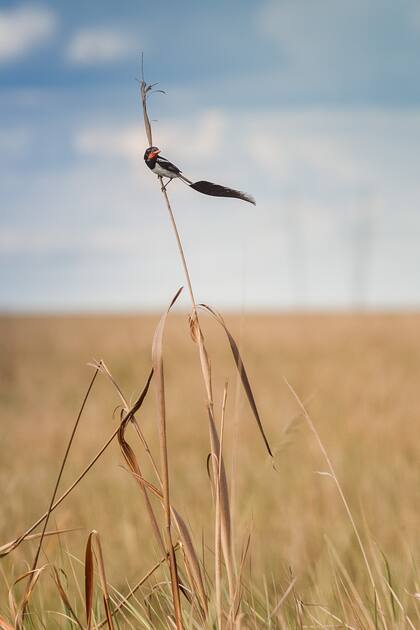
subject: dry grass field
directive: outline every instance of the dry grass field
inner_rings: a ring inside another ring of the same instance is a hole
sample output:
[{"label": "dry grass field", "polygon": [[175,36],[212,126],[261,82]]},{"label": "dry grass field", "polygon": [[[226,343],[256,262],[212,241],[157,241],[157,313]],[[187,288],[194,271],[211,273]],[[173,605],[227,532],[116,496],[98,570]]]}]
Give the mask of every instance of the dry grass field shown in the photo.
[{"label": "dry grass field", "polygon": [[[420,315],[397,315],[273,315],[228,316],[226,320],[240,347],[263,423],[276,457],[273,468],[238,379],[226,337],[214,321],[201,316],[211,362],[218,423],[225,380],[228,386],[223,449],[231,499],[233,541],[238,565],[249,532],[252,540],[242,570],[244,597],[236,628],[350,627],[355,628],[420,628],[419,574],[420,454]],[[1,499],[0,546],[20,534],[47,509],[59,466],[76,416],[93,371],[87,364],[94,359],[103,359],[131,403],[142,389],[151,366],[151,342],[159,315],[115,316],[0,317],[0,398],[1,404],[0,477]],[[74,609],[84,619],[83,564],[88,531],[100,532],[108,582],[123,595],[160,558],[140,490],[128,471],[116,440],[74,491],[51,516],[49,528],[81,528],[45,541],[40,560],[63,568],[63,579]],[[190,528],[198,555],[205,559],[209,585],[213,584],[214,512],[206,461],[209,452],[208,419],[196,345],[192,342],[186,316],[178,313],[168,316],[164,346],[171,499]],[[118,425],[120,401],[113,386],[101,374],[93,387],[59,489],[67,487]],[[54,586],[48,570],[40,578],[30,602],[30,628],[73,627]],[[32,563],[37,541],[26,541],[0,561],[0,617],[11,621],[8,588]],[[159,627],[153,596],[165,574],[157,572],[135,595],[139,614],[115,614],[116,628]],[[287,381],[305,404],[332,462],[366,552],[367,565],[333,478],[328,473],[325,460]],[[159,454],[154,381],[137,418],[157,459]],[[126,435],[140,462],[146,479],[156,482],[136,432],[129,426]],[[269,616],[294,578],[295,582],[276,613]],[[158,499],[152,499],[157,515],[162,516]],[[185,627],[200,627],[188,618]],[[369,570],[377,590],[375,597]]]}]

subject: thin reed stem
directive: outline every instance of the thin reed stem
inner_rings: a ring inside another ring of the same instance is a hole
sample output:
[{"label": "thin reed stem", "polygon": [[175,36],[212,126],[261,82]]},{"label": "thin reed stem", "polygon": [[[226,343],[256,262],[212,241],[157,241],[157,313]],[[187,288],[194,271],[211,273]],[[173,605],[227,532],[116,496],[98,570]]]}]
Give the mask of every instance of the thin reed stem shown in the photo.
[{"label": "thin reed stem", "polygon": [[18,627],[20,624],[20,620],[23,620],[28,599],[27,594],[32,588],[36,573],[36,570],[44,539],[50,515],[53,509],[54,503],[62,476],[75,435],[86,404],[100,369],[101,363],[99,363],[95,370],[83,400],[73,427],[59,471],[46,515],[41,535],[33,563],[25,594],[23,598],[23,605],[20,613]]},{"label": "thin reed stem", "polygon": [[169,471],[166,418],[164,373],[163,364],[163,335],[166,319],[170,309],[180,293],[180,289],[169,307],[160,320],[155,332],[152,347],[152,358],[153,366],[156,377],[156,398],[159,420],[159,437],[162,481],[162,490],[165,519],[165,536],[166,550],[168,554],[173,602],[175,619],[177,630],[183,630],[182,613],[180,599],[180,588],[175,554],[171,531],[171,517]]},{"label": "thin reed stem", "polygon": [[169,215],[176,239],[185,275],[193,309],[195,313],[196,318],[198,319],[197,311],[197,307],[193,290],[189,272],[180,236],[174,216],[169,200],[166,189],[163,184],[163,180],[160,176],[159,178],[161,185],[161,190],[165,199]]}]

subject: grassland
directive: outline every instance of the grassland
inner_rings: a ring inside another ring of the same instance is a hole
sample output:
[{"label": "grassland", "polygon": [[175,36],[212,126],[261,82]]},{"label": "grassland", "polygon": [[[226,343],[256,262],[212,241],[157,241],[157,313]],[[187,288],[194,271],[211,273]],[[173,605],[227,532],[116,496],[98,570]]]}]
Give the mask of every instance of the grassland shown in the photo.
[{"label": "grassland", "polygon": [[[310,627],[399,628],[420,627],[419,603],[414,594],[420,591],[418,570],[420,494],[419,472],[420,356],[420,315],[231,315],[226,321],[240,345],[263,423],[275,453],[275,470],[265,450],[240,384],[226,339],[220,328],[206,317],[202,319],[212,367],[215,402],[220,407],[226,378],[228,382],[224,451],[231,496],[233,539],[238,558],[250,531],[251,543],[242,574],[245,591],[241,627]],[[47,509],[61,457],[93,369],[86,365],[94,359],[104,359],[130,402],[135,400],[142,388],[151,365],[151,342],[158,315],[125,316],[0,317],[0,397],[1,407],[0,476],[1,498],[0,545],[21,533]],[[88,532],[95,528],[101,535],[108,581],[124,594],[160,557],[138,487],[127,471],[116,440],[77,488],[52,516],[49,528],[82,528],[44,542],[42,558],[64,568],[75,610],[83,610],[82,564]],[[190,527],[199,554],[207,558],[207,570],[212,583],[213,509],[206,460],[209,450],[208,425],[196,346],[190,339],[187,316],[177,313],[168,319],[164,344],[171,499]],[[68,485],[117,426],[120,415],[112,413],[120,402],[111,384],[100,377],[88,402],[60,488]],[[285,379],[306,405],[330,457],[362,539],[384,614],[378,612],[366,564],[333,479],[328,475],[325,460]],[[29,609],[39,616],[32,627],[74,627],[56,612],[64,609],[48,577],[41,577]],[[32,563],[36,542],[27,541],[1,561],[0,616],[9,619],[8,587]],[[138,417],[153,452],[158,453],[155,399],[152,390]],[[126,433],[141,462],[144,475],[153,481],[153,474],[133,430]],[[161,579],[154,575],[137,594],[139,608]],[[128,612],[117,627],[158,627],[156,620],[144,625]],[[276,616],[268,615],[294,578],[297,582]]]}]

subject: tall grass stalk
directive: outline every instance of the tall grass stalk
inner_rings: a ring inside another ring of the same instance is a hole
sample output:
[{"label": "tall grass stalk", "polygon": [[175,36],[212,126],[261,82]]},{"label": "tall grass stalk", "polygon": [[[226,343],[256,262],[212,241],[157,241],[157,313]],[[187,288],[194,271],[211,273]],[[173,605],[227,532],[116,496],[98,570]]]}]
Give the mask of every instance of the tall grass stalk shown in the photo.
[{"label": "tall grass stalk", "polygon": [[[210,424],[210,438],[212,458],[213,479],[219,479],[219,470],[218,459],[220,447],[214,417],[214,406],[211,381],[210,365],[202,331],[199,320],[197,306],[182,243],[173,212],[166,189],[163,184],[163,179],[159,177],[160,186],[177,244],[184,271],[192,306],[192,329],[194,337],[198,345],[201,370],[207,398],[207,406]],[[229,505],[226,480],[220,488],[220,496],[224,506],[221,512],[222,523],[221,530],[222,546],[228,578],[229,592],[231,600],[234,593],[234,573],[231,549]],[[147,96],[150,91],[151,87],[146,84],[143,77],[141,84],[141,98],[147,138],[151,147],[153,143],[151,125],[147,110]],[[221,461],[220,466],[223,471],[222,475],[225,477],[224,466]],[[162,415],[162,404],[160,396],[159,403]],[[162,439],[166,432],[162,431]],[[167,522],[167,528],[171,525]]]}]

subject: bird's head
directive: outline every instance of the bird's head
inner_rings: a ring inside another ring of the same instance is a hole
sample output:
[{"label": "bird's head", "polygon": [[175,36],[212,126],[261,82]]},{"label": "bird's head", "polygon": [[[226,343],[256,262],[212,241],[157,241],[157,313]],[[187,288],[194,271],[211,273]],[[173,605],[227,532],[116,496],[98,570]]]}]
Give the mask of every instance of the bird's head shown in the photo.
[{"label": "bird's head", "polygon": [[146,149],[144,156],[145,161],[152,160],[154,160],[160,152],[160,149],[154,146],[153,146]]}]

